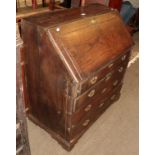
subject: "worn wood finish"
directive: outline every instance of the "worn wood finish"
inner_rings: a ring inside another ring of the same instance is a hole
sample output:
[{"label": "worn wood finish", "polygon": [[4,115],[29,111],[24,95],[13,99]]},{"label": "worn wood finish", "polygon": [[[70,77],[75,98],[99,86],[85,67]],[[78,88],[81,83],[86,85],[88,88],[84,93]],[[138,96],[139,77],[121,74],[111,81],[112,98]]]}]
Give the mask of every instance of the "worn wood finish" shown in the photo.
[{"label": "worn wood finish", "polygon": [[71,0],[71,5],[72,9],[74,7],[80,7],[81,1],[82,0]]},{"label": "worn wood finish", "polygon": [[[27,88],[29,96],[29,118],[46,130],[68,150],[72,148],[79,138],[86,130],[102,113],[96,110],[98,106],[102,108],[102,103],[105,99],[107,104],[104,105],[103,111],[112,103],[115,101],[115,96],[118,100],[124,75],[130,54],[130,50],[133,43],[132,39],[125,27],[117,11],[112,11],[108,8],[102,5],[96,4],[80,8],[76,8],[54,12],[46,13],[26,18],[22,20],[21,24],[25,55],[26,66]],[[119,95],[114,96],[112,95],[116,93]]]},{"label": "worn wood finish", "polygon": [[[94,86],[79,97],[75,99],[73,110],[75,113],[74,112],[73,117],[75,114],[75,118],[77,117],[79,121],[87,112],[88,112],[92,109],[93,109],[95,103],[97,102],[97,103],[104,99],[107,96],[119,85],[123,82],[122,81],[125,70],[123,71],[122,72],[122,67],[118,67],[115,72],[109,72],[111,73],[107,75],[109,76],[106,76]],[[94,94],[91,98],[90,95],[93,91],[94,93]],[[121,70],[121,74],[120,72]],[[73,118],[74,120],[74,117]]]},{"label": "worn wood finish", "polygon": [[[130,54],[130,52],[126,52],[124,53],[116,59],[111,59],[109,62],[96,72],[97,76],[97,78],[95,75],[91,75],[86,81],[84,81],[81,87],[81,93],[82,93],[87,90],[91,87],[96,83],[102,79],[103,77],[104,76],[115,69],[117,67],[122,65],[123,66],[125,65],[126,67],[126,63],[128,63],[129,58]],[[122,57],[126,56],[124,57],[126,57],[126,61],[124,59],[122,62]],[[96,77],[96,81],[95,79]]]},{"label": "worn wood finish", "polygon": [[24,103],[24,99],[23,86],[22,77],[21,54],[21,50],[23,43],[20,37],[18,29],[18,24],[16,28],[17,29],[16,38],[16,154],[19,155],[31,155],[30,150],[27,131],[27,126],[25,112]]},{"label": "worn wood finish", "polygon": [[94,122],[103,112],[103,111],[107,109],[106,108],[116,101],[117,101],[120,95],[120,90],[122,85],[121,84],[114,90],[116,91],[113,91],[109,94],[107,98],[106,97],[102,100],[99,101],[101,102],[95,102],[96,106],[95,104],[94,109],[91,110],[86,116],[81,119],[77,125],[76,125],[73,123],[71,127],[70,132],[72,138],[70,142],[73,143],[75,143],[77,140]]}]

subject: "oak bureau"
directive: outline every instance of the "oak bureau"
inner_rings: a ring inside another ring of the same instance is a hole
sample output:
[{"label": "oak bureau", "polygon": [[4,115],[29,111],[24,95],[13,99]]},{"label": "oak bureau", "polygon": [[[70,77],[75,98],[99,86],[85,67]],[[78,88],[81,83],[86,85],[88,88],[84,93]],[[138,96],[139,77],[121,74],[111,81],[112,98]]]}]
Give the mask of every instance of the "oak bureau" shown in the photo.
[{"label": "oak bureau", "polygon": [[30,119],[50,133],[65,149],[70,150],[80,137],[103,112],[110,105],[120,98],[120,91],[123,83],[123,79],[130,56],[130,51],[133,44],[133,41],[117,11],[110,9],[104,5],[94,4],[85,7],[68,9],[60,11],[45,13],[23,19],[21,23],[22,37],[24,45],[26,68],[27,88],[27,92],[29,96],[29,108],[28,115]]}]

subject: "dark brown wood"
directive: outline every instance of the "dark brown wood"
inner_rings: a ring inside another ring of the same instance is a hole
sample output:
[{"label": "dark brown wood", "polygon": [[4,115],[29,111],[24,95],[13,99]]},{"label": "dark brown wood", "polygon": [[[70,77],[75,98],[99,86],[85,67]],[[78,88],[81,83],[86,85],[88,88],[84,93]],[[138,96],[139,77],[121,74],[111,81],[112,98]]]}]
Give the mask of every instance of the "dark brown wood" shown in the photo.
[{"label": "dark brown wood", "polygon": [[71,7],[72,0],[64,0],[62,4],[60,4],[64,7],[69,8]]},{"label": "dark brown wood", "polygon": [[81,0],[71,0],[71,6],[72,8],[76,7],[80,7],[80,4]]},{"label": "dark brown wood", "polygon": [[105,4],[105,0],[80,0],[81,2],[81,6],[85,6],[90,4],[93,3],[93,4],[96,3],[101,4]]},{"label": "dark brown wood", "polygon": [[42,6],[45,7],[46,5],[46,0],[42,0]]},{"label": "dark brown wood", "polygon": [[20,49],[20,58],[21,72],[22,83],[23,89],[23,94],[24,102],[25,112],[27,112],[29,107],[28,104],[29,104],[29,100],[27,91],[26,86],[26,81],[25,68],[25,64],[26,66],[25,61],[24,59],[25,55],[23,48],[23,45]]},{"label": "dark brown wood", "polygon": [[[104,102],[108,95],[108,98],[111,94],[111,92],[116,92],[113,90],[117,90],[120,85],[122,85],[122,82],[120,82],[114,87],[113,85],[113,89],[109,90],[108,87],[105,87],[107,92],[106,91],[106,95],[101,95],[103,94],[101,90],[101,93],[99,93],[100,97],[101,98],[97,100],[96,98],[96,100],[92,102],[88,102],[78,110],[74,113],[73,114],[71,120],[72,118],[72,126],[77,126],[80,121],[84,119],[85,119],[85,118],[88,114],[89,116],[91,112],[94,111],[95,108]],[[105,90],[104,88],[103,90]],[[70,117],[69,115],[68,117]]]},{"label": "dark brown wood", "polygon": [[32,0],[32,8],[35,9],[37,8],[37,0]]},{"label": "dark brown wood", "polygon": [[[81,93],[82,93],[87,90],[91,87],[96,83],[102,79],[107,74],[112,71],[117,67],[122,65],[123,66],[125,65],[126,67],[126,64],[128,61],[130,54],[130,52],[124,52],[126,53],[122,53],[122,55],[118,57],[116,58],[118,59],[111,59],[109,62],[96,72],[97,76],[97,78],[93,84],[92,85],[92,81],[95,76],[95,75],[90,76],[90,78],[89,78],[85,81],[83,81],[83,83],[81,87]],[[122,57],[125,56],[126,56],[126,61],[122,61]],[[78,93],[77,95],[79,95]]]},{"label": "dark brown wood", "polygon": [[[131,46],[133,45],[133,41],[117,11],[112,11],[108,8],[102,5],[96,4],[80,8],[76,8],[54,12],[46,13],[23,19],[21,24],[25,55],[27,84],[27,89],[29,96],[29,118],[46,130],[65,148],[69,150],[72,148],[79,138],[86,130],[102,113],[109,105],[119,98],[124,75],[129,59]],[[98,110],[98,107],[103,107],[103,110]],[[102,105],[103,101],[106,101],[105,105]]]},{"label": "dark brown wood", "polygon": [[28,138],[27,127],[25,111],[24,104],[24,98],[23,87],[22,76],[21,55],[20,50],[21,52],[22,44],[23,44],[19,34],[18,26],[17,24],[16,30],[17,28],[16,39],[16,154],[19,155],[31,155],[30,150]]},{"label": "dark brown wood", "polygon": [[50,0],[49,3],[49,8],[50,10],[54,10],[55,6],[55,0]]},{"label": "dark brown wood", "polygon": [[[126,66],[127,63],[123,64],[122,64],[113,70],[108,73],[104,76],[103,75],[102,79],[89,89],[83,93],[83,94],[76,98],[74,103],[74,107],[73,111],[75,111],[79,108],[83,107],[86,104],[90,103],[90,104],[94,102],[98,102],[104,98],[110,92],[120,83],[121,83],[122,77],[123,77]],[[94,94],[91,98],[91,94],[94,90]],[[122,69],[122,70],[120,73],[119,71],[121,67]],[[116,82],[117,80],[117,84]]]},{"label": "dark brown wood", "polygon": [[[85,114],[85,115],[81,120],[80,118],[79,122],[75,125],[73,122],[71,128],[72,129],[70,134],[71,134],[72,139],[71,142],[74,143],[77,141],[77,137],[81,136],[83,133],[84,132],[89,128],[91,124],[93,124],[96,119],[102,114],[105,109],[117,100],[119,99],[120,94],[120,90],[122,86],[121,84],[114,90],[116,91],[112,91],[108,96],[109,97],[105,97],[102,101],[101,99],[100,102],[95,102],[96,105],[94,107],[89,113]],[[73,120],[73,117],[72,118]]]},{"label": "dark brown wood", "polygon": [[87,0],[81,0],[81,6],[84,7],[85,5],[85,1]]}]

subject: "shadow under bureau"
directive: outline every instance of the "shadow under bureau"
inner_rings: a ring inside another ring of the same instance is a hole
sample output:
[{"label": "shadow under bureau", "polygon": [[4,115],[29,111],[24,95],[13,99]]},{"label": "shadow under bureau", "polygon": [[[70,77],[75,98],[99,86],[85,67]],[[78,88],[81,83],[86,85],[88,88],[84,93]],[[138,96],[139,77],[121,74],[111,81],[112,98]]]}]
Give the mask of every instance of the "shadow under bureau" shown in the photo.
[{"label": "shadow under bureau", "polygon": [[25,59],[26,65],[27,91],[29,98],[29,108],[28,115],[31,120],[49,132],[65,149],[70,150],[80,137],[97,118],[102,114],[105,109],[119,98],[124,76],[128,62],[133,41],[117,11],[111,10],[103,5],[94,4],[85,7],[45,13],[23,19],[21,23],[22,36],[24,43]]}]

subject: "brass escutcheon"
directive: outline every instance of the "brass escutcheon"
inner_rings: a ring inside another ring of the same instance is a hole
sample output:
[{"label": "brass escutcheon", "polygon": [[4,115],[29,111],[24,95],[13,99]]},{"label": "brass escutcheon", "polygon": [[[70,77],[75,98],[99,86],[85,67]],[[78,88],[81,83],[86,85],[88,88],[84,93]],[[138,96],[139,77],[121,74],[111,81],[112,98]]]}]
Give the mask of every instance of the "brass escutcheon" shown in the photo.
[{"label": "brass escutcheon", "polygon": [[121,73],[123,71],[123,67],[121,67],[117,70]]},{"label": "brass escutcheon", "polygon": [[91,84],[95,84],[98,78],[96,75],[95,77],[93,77],[90,81]]},{"label": "brass escutcheon", "polygon": [[94,96],[95,92],[94,88],[93,91],[92,89],[88,95],[88,97],[90,97]]},{"label": "brass escutcheon", "polygon": [[105,80],[106,81],[107,81],[111,78],[112,74],[113,73],[110,73],[106,75]]},{"label": "brass escutcheon", "polygon": [[89,119],[87,120],[81,125],[86,126],[89,124],[90,120]]},{"label": "brass escutcheon", "polygon": [[115,63],[110,63],[112,64],[108,65],[108,68],[111,68],[114,64]]},{"label": "brass escutcheon", "polygon": [[116,95],[115,94],[109,99],[114,100]]},{"label": "brass escutcheon", "polygon": [[123,62],[126,58],[126,55],[123,55],[125,56],[121,56],[123,57],[121,58]]},{"label": "brass escutcheon", "polygon": [[113,86],[116,86],[118,84],[118,80],[116,80],[113,84]]},{"label": "brass escutcheon", "polygon": [[104,102],[100,104],[99,105],[98,107],[100,108],[103,107],[104,103]]},{"label": "brass escutcheon", "polygon": [[90,103],[84,110],[86,112],[90,110],[92,106]]}]

